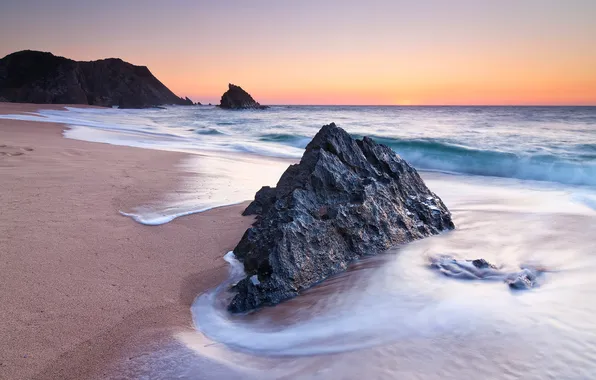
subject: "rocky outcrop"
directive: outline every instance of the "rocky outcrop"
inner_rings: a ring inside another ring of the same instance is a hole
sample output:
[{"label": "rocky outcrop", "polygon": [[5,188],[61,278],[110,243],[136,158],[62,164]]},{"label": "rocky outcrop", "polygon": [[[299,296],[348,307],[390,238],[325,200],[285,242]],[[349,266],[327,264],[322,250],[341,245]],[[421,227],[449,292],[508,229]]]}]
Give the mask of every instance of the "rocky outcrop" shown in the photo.
[{"label": "rocky outcrop", "polygon": [[193,101],[187,97],[180,97],[181,103],[179,104],[184,105],[188,105],[190,106],[195,105]]},{"label": "rocky outcrop", "polygon": [[540,268],[528,266],[521,267],[519,271],[507,271],[500,267],[494,265],[483,259],[467,260],[459,260],[447,255],[441,255],[441,256],[430,258],[430,267],[449,277],[466,280],[478,280],[501,281],[505,282],[511,289],[520,290],[535,288],[538,284],[538,279],[541,274],[545,272],[544,268]]},{"label": "rocky outcrop", "polygon": [[323,127],[308,145],[300,163],[290,166],[280,179],[275,188],[263,187],[244,213],[258,215],[255,224],[247,230],[234,251],[235,256],[243,263],[246,276],[232,288],[236,293],[228,309],[233,312],[244,312],[267,305],[273,305],[297,295],[303,290],[347,268],[349,263],[361,257],[379,253],[394,245],[410,242],[454,228],[450,213],[440,199],[426,187],[416,170],[386,146],[377,144],[371,139],[354,140],[342,129],[332,124]]},{"label": "rocky outcrop", "polygon": [[151,74],[148,68],[143,66],[136,66],[118,59],[106,59],[88,62],[78,62],[49,53],[34,51],[22,51],[6,56],[0,60],[0,98],[10,102],[49,104],[84,104],[109,107],[118,106],[125,108],[141,108],[172,104],[183,105],[192,104],[189,98],[183,99],[177,96]]},{"label": "rocky outcrop", "polygon": [[219,107],[223,109],[231,109],[235,110],[242,109],[265,109],[269,107],[265,106],[262,106],[252,98],[252,96],[245,91],[240,87],[229,83],[229,89],[223,94],[221,98]]}]

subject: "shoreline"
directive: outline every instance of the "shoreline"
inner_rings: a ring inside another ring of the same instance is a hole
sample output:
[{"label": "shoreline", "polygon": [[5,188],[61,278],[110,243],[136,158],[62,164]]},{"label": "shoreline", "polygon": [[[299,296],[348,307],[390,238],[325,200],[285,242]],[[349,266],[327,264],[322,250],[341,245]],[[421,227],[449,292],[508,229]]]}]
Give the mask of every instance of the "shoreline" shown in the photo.
[{"label": "shoreline", "polygon": [[[178,164],[187,154],[93,143],[63,138],[64,125],[24,121],[0,120],[0,174],[2,178],[0,196],[3,206],[0,221],[0,249],[3,253],[0,301],[3,306],[0,317],[4,322],[0,330],[0,378],[71,379],[102,377],[109,364],[129,352],[142,352],[153,345],[170,341],[175,333],[192,329],[191,304],[200,293],[217,285],[227,277],[227,265],[222,256],[234,247],[253,219],[239,215],[246,204],[226,206],[187,216],[159,226],[144,226],[117,212],[153,201],[174,190],[187,174]],[[0,113],[34,112],[45,105],[0,103]],[[59,109],[64,106],[56,105],[49,108]]]}]

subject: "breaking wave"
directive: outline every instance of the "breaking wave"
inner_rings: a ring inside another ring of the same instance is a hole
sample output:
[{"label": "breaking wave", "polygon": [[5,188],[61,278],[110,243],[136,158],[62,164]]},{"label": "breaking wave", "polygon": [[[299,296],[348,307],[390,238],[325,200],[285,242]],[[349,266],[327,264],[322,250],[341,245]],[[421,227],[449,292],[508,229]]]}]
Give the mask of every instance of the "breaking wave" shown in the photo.
[{"label": "breaking wave", "polygon": [[550,154],[520,154],[507,152],[476,149],[429,140],[400,140],[381,138],[374,138],[378,142],[386,144],[417,168],[456,172],[467,174],[556,182],[566,184],[596,186],[596,159],[590,160],[585,157],[578,157],[573,159],[563,158]]},{"label": "breaking wave", "polygon": [[[565,184],[595,186],[596,180],[596,144],[584,144],[578,148],[578,154],[574,157],[566,158],[551,154],[524,154],[501,151],[477,149],[444,142],[434,139],[402,139],[377,136],[369,136],[377,142],[389,146],[412,165],[418,169],[487,176],[554,182]],[[299,148],[304,148],[309,141],[307,137],[301,135],[281,134],[268,134],[261,136],[260,141],[274,142]],[[362,134],[353,136],[361,138]]]}]

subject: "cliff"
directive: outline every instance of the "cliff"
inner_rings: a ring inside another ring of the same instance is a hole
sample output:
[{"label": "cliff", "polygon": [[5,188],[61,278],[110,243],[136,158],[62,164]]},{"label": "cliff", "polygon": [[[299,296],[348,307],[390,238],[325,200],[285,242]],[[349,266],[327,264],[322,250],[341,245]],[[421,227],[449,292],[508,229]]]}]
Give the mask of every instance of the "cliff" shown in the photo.
[{"label": "cliff", "polygon": [[118,106],[125,108],[143,108],[169,104],[192,105],[192,101],[178,97],[164,85],[144,66],[136,66],[119,59],[113,58],[87,62],[80,62],[48,53],[28,50],[14,53],[0,59],[0,101],[45,104],[84,104],[109,107]]}]

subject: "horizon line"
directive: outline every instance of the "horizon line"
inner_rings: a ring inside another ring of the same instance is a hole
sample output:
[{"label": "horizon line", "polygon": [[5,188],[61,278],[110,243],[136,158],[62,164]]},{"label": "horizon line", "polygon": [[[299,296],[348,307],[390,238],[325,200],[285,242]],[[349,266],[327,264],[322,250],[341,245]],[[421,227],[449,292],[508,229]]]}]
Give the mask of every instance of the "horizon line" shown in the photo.
[{"label": "horizon line", "polygon": [[[596,107],[596,103],[592,104],[411,104],[407,105],[393,104],[284,104],[280,103],[278,104],[270,103],[262,105],[269,106],[286,106],[284,107],[292,106],[315,107]],[[210,103],[213,106],[217,106],[220,104],[211,103],[207,102],[207,104],[201,103],[204,106],[209,106]]]}]

